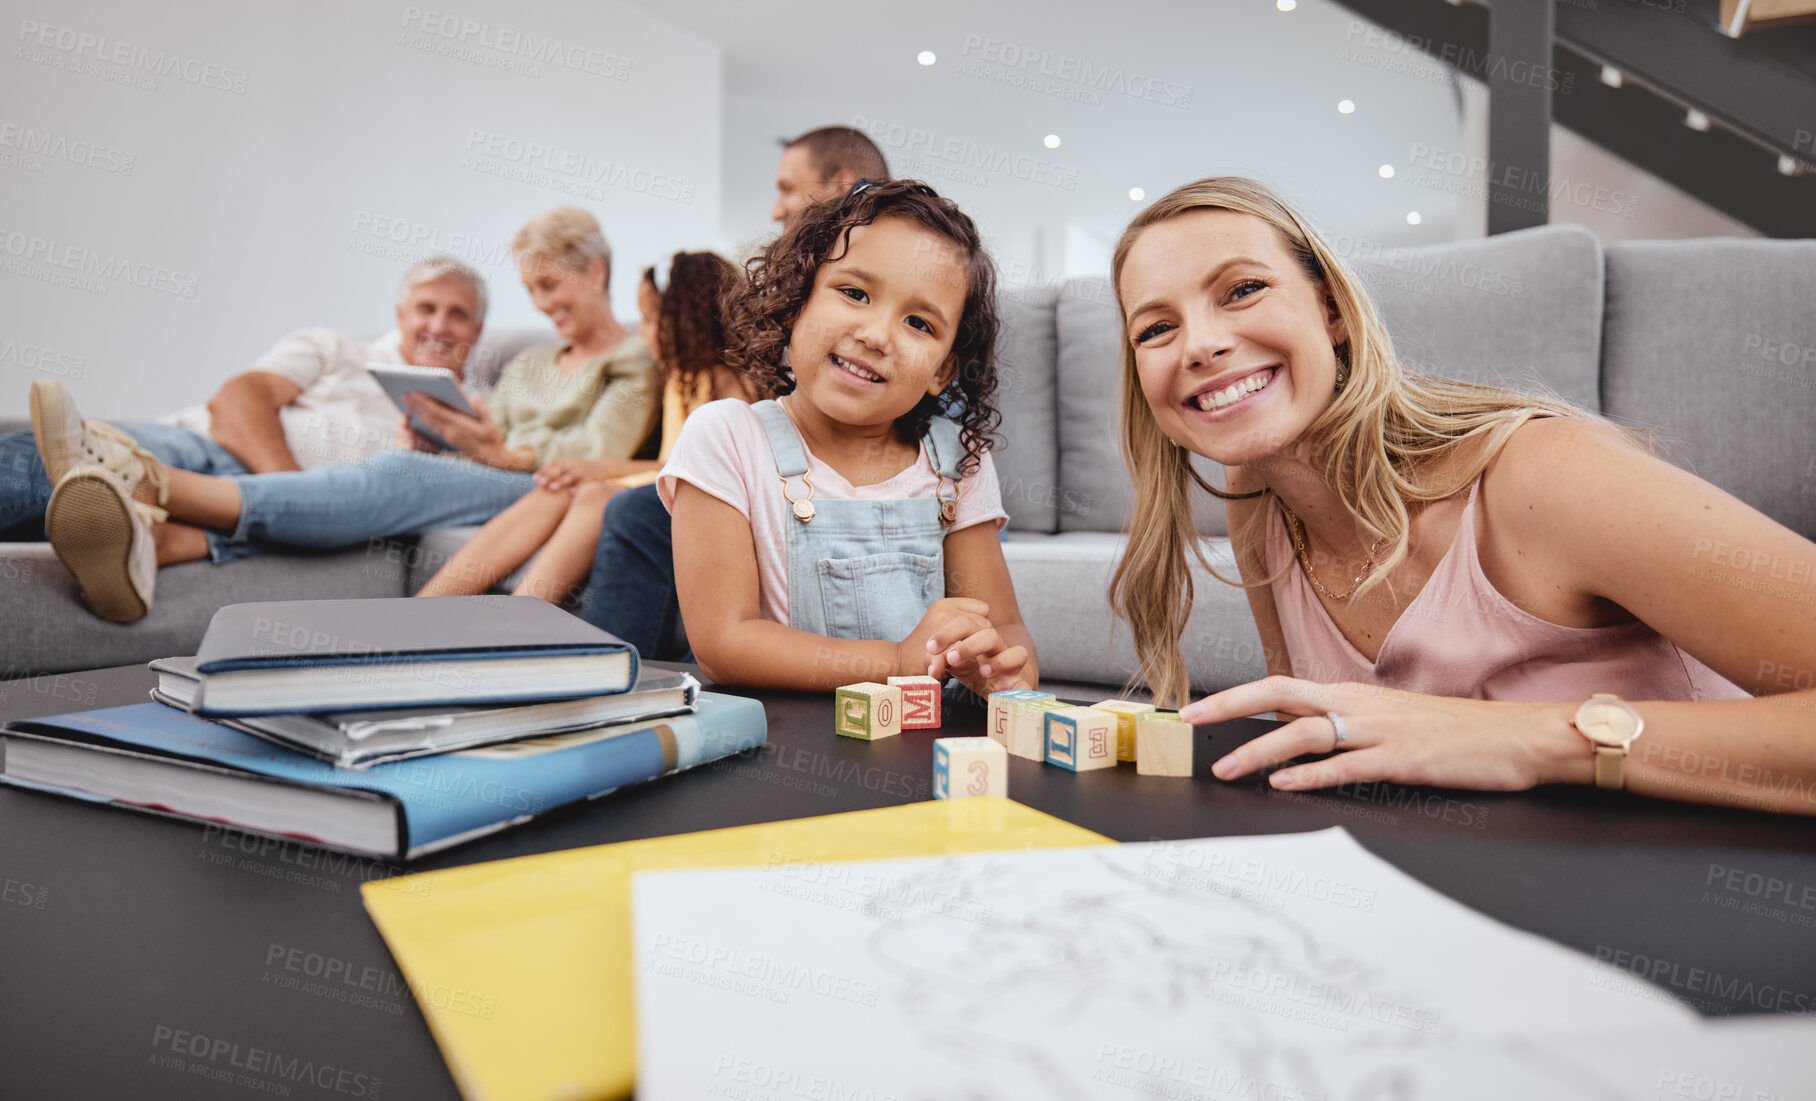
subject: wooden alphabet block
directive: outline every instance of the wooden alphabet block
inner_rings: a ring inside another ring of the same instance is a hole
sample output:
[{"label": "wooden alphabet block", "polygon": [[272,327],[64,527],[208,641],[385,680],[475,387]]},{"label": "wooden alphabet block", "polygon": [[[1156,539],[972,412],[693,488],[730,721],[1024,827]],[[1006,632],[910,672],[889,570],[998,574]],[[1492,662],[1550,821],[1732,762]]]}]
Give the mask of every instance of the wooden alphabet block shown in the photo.
[{"label": "wooden alphabet block", "polygon": [[1007,749],[1011,755],[1042,762],[1046,759],[1045,717],[1048,712],[1070,707],[1049,695],[1047,698],[1015,702],[1010,712]]},{"label": "wooden alphabet block", "polygon": [[1006,746],[1009,744],[1009,732],[1014,705],[1023,702],[1054,698],[1052,694],[1029,689],[1021,690],[1008,690],[991,693],[988,698],[988,726],[986,732],[990,738]]},{"label": "wooden alphabet block", "polygon": [[1122,762],[1135,762],[1135,717],[1139,714],[1153,712],[1157,709],[1153,705],[1118,699],[1110,699],[1091,705],[1096,709],[1113,712],[1116,716],[1118,724],[1117,745],[1117,761]]},{"label": "wooden alphabet block", "polygon": [[982,795],[1007,796],[1008,754],[1001,744],[988,737],[956,737],[934,739],[933,795],[935,799],[958,799]]},{"label": "wooden alphabet block", "polygon": [[1117,718],[1112,713],[1094,708],[1073,706],[1049,711],[1045,716],[1045,754],[1047,763],[1075,771],[1114,767],[1117,762],[1116,752]]},{"label": "wooden alphabet block", "polygon": [[907,676],[903,677],[888,677],[887,683],[902,689],[902,730],[937,729],[941,724],[941,681],[929,676]]},{"label": "wooden alphabet block", "polygon": [[1135,732],[1137,773],[1144,775],[1191,777],[1193,773],[1194,727],[1191,723],[1181,720],[1175,712],[1153,711],[1136,715]]},{"label": "wooden alphabet block", "polygon": [[835,728],[838,735],[868,740],[875,740],[900,734],[902,727],[902,688],[871,682],[860,682],[838,688],[835,695]]}]

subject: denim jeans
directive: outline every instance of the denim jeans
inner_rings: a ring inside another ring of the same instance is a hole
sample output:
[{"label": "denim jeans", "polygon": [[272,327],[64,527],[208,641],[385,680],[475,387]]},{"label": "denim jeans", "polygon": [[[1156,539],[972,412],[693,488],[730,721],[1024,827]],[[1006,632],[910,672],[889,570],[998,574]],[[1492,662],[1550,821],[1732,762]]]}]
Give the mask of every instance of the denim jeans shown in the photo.
[{"label": "denim jeans", "polygon": [[577,612],[582,618],[633,645],[643,657],[658,660],[692,660],[686,647],[675,642],[680,626],[680,612],[676,590],[670,516],[654,485],[624,490],[614,495],[608,504],[596,550],[595,561]]},{"label": "denim jeans", "polygon": [[239,524],[231,534],[209,533],[211,559],[220,564],[276,547],[325,549],[351,546],[387,536],[420,534],[441,527],[484,523],[535,487],[530,474],[501,470],[463,459],[397,449],[371,456],[356,464],[330,464],[303,471],[234,477],[242,496]]},{"label": "denim jeans", "polygon": [[[0,532],[41,520],[52,491],[31,431],[0,435]],[[245,475],[246,467],[210,437],[185,428],[152,422],[136,422],[117,425],[168,467],[216,476]]]}]

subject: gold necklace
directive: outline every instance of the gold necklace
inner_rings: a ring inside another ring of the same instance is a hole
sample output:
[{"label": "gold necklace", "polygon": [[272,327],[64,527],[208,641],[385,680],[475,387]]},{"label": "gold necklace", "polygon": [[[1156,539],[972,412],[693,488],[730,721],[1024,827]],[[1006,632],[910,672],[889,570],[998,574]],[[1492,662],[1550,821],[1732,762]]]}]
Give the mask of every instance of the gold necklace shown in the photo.
[{"label": "gold necklace", "polygon": [[1282,509],[1289,521],[1288,526],[1293,539],[1297,555],[1307,578],[1318,592],[1335,601],[1344,601],[1350,598],[1374,567],[1376,556],[1386,542],[1385,538],[1378,540],[1370,550],[1361,569],[1348,591],[1341,594],[1331,592],[1318,581],[1308,554],[1302,533],[1303,523],[1282,503]]}]

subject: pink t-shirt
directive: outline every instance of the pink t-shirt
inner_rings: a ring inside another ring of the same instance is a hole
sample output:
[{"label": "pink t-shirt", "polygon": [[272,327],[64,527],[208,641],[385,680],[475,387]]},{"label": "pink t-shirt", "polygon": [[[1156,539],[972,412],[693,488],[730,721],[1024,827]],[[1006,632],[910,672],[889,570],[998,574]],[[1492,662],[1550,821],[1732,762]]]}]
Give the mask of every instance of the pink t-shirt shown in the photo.
[{"label": "pink t-shirt", "polygon": [[[662,500],[672,511],[678,481],[685,481],[736,508],[750,523],[759,574],[761,614],[769,621],[789,623],[787,525],[794,522],[762,423],[749,405],[733,398],[704,404],[686,419],[672,452],[656,483]],[[937,496],[939,480],[929,465],[924,442],[914,463],[883,483],[856,487],[807,450],[809,474],[816,500],[845,498],[885,500]],[[955,531],[993,520],[999,529],[1007,522],[993,461],[986,452],[976,473],[958,482],[957,519],[950,530]]]}]

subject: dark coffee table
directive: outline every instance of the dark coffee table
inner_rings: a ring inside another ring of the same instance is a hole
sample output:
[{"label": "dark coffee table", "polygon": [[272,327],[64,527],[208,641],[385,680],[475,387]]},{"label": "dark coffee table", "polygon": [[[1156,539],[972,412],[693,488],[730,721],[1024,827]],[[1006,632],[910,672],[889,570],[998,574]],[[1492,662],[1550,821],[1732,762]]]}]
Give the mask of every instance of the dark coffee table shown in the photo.
[{"label": "dark coffee table", "polygon": [[[906,803],[930,797],[931,732],[866,743],[834,736],[830,695],[755,691],[769,710],[770,744],[758,752],[574,808],[403,868],[225,830],[0,788],[0,1098],[242,1098],[288,1083],[291,1098],[455,1098],[459,1095],[396,966],[360,904],[357,885],[366,879],[588,845]],[[1453,898],[1512,925],[1654,975],[1712,1015],[1816,1008],[1816,824],[1807,819],[1692,806],[1574,788],[1501,795],[1380,786],[1305,795],[1210,778],[1210,761],[1273,724],[1249,721],[1199,729],[1196,779],[1139,778],[1130,767],[1079,774],[1011,759],[1010,794],[1020,802],[1123,841],[1303,831],[1341,824],[1373,851]],[[137,666],[0,683],[0,720],[139,702],[155,678]],[[948,700],[943,735],[982,734],[985,714],[975,702]],[[1061,695],[1091,703],[1112,692],[1061,690]]]}]

